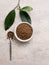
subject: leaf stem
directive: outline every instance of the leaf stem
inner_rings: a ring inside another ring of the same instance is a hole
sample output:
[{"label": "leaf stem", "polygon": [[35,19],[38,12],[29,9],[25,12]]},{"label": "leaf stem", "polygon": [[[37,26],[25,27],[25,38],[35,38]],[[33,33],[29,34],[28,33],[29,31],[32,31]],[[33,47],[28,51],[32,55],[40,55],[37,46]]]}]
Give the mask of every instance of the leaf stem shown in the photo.
[{"label": "leaf stem", "polygon": [[14,9],[15,11],[16,7],[18,9],[20,9],[20,0],[18,0],[18,3]]}]

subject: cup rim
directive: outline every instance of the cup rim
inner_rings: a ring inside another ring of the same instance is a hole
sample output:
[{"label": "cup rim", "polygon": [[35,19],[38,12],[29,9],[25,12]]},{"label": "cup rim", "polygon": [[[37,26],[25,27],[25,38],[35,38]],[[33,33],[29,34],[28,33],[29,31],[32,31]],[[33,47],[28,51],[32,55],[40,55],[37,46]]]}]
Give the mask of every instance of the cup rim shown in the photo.
[{"label": "cup rim", "polygon": [[32,30],[33,30],[33,29],[32,25],[26,22],[22,22],[20,23],[16,26],[14,30],[14,34],[17,40],[21,42],[25,42],[29,41],[32,37],[33,35],[33,31],[31,37],[25,40],[20,39],[17,35],[16,32],[17,27],[21,24],[24,23],[25,23],[31,26]]}]

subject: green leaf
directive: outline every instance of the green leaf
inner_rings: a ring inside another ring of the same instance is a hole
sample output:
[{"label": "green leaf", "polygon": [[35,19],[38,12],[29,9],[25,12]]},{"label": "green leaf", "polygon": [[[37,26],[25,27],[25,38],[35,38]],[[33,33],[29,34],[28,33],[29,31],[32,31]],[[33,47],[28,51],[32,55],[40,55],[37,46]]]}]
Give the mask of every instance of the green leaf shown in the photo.
[{"label": "green leaf", "polygon": [[33,8],[29,6],[26,6],[21,9],[24,11],[29,11],[29,12],[33,10]]},{"label": "green leaf", "polygon": [[9,29],[14,22],[15,18],[15,10],[13,10],[9,12],[5,19],[4,25],[5,29],[5,30]]},{"label": "green leaf", "polygon": [[20,10],[19,15],[20,13],[20,17],[22,21],[27,22],[31,24],[31,19],[27,12]]}]

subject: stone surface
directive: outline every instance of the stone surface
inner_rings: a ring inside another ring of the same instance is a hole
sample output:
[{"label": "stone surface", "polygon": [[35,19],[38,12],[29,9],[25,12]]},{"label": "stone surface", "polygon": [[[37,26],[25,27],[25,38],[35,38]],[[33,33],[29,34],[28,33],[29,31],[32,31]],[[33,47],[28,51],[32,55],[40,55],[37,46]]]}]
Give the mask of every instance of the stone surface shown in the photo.
[{"label": "stone surface", "polygon": [[[4,26],[4,21],[7,14],[7,13],[15,7],[17,3],[17,0],[0,0],[0,65],[49,65],[49,0],[21,0],[21,2],[20,2],[22,7],[26,5],[32,6],[33,7],[33,11],[32,11],[29,13],[32,19],[33,33],[34,31],[33,38],[27,43],[20,43],[19,41],[15,40],[12,41],[12,53],[13,51],[12,56],[12,61],[9,60],[9,40],[6,39],[7,35],[6,37],[7,30],[5,33]],[[16,16],[15,23],[13,25],[8,31],[10,30],[14,31],[15,26],[20,22],[21,22],[20,18],[18,14],[18,12],[16,9]]]}]

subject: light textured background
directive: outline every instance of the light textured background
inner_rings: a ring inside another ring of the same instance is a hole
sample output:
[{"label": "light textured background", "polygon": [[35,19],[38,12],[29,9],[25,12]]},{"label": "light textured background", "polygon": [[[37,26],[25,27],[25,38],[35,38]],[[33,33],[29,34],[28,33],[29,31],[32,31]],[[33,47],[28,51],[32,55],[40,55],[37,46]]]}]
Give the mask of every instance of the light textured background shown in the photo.
[{"label": "light textured background", "polygon": [[[4,27],[4,20],[8,12],[12,10],[16,5],[17,4],[17,0],[0,0],[0,65],[49,65],[49,0],[21,0],[21,2],[20,2],[22,7],[26,5],[32,6],[33,7],[33,11],[29,13],[32,19],[32,24],[34,33],[33,36],[32,40],[31,40],[27,43],[21,44],[23,43],[18,42],[17,40],[13,40],[12,43],[12,51],[13,53],[12,54],[13,58],[12,56],[12,61],[9,60],[9,40],[6,39],[6,33],[8,32],[5,32]],[[13,25],[8,31],[10,30],[14,31],[14,29],[17,24],[17,23],[21,22],[20,17],[19,19],[18,11],[16,11],[16,16],[15,23]]]}]

